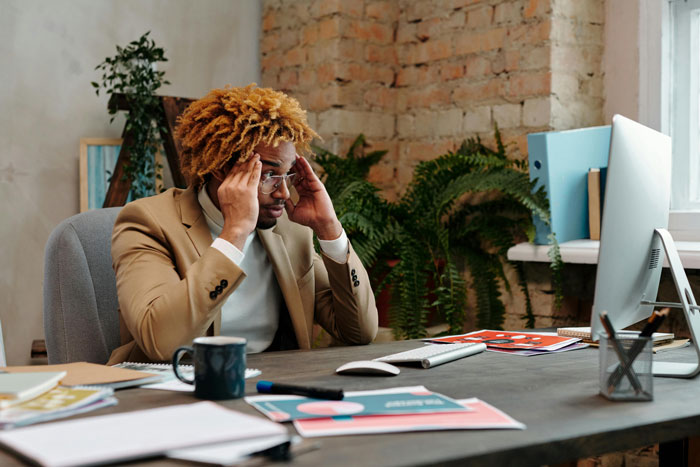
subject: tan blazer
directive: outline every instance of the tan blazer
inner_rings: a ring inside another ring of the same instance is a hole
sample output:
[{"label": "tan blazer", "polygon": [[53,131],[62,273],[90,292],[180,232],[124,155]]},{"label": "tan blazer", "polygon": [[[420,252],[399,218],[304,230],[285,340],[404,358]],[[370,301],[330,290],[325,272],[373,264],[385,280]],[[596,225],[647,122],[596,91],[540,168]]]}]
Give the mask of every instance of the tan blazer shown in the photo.
[{"label": "tan blazer", "polygon": [[[245,278],[245,273],[217,249],[211,247],[212,237],[194,190],[171,189],[162,194],[130,203],[121,210],[114,227],[111,250],[116,277],[120,310],[121,346],[113,351],[108,364],[126,361],[169,361],[177,346],[189,345],[195,337],[220,333],[221,306]],[[366,344],[372,341],[377,331],[377,312],[374,298],[366,271],[351,246],[346,265],[337,263],[325,255],[318,255],[313,248],[311,229],[289,221],[285,214],[273,228],[257,231],[270,260],[285,301],[299,349],[311,349],[312,323],[317,322],[334,338],[346,344]]]}]

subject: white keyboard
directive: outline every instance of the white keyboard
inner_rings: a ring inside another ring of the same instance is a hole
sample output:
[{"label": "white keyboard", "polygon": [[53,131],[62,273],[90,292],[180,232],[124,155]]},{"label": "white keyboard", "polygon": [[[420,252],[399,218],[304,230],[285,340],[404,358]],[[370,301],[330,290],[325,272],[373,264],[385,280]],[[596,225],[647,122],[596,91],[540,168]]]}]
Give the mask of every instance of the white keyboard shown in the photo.
[{"label": "white keyboard", "polygon": [[457,343],[453,344],[433,344],[402,352],[374,359],[376,361],[391,363],[421,363],[423,368],[430,368],[445,363],[482,352],[486,349],[486,344],[482,343]]}]

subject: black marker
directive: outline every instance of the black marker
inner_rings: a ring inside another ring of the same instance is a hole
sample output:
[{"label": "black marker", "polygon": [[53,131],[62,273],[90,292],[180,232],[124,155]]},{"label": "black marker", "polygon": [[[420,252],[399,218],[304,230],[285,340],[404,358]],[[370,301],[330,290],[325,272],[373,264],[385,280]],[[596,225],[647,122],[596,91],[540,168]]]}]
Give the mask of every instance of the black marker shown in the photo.
[{"label": "black marker", "polygon": [[256,388],[259,393],[273,394],[290,394],[319,399],[332,400],[342,400],[344,396],[343,390],[333,389],[316,388],[291,385],[266,381],[259,381],[256,386]]}]

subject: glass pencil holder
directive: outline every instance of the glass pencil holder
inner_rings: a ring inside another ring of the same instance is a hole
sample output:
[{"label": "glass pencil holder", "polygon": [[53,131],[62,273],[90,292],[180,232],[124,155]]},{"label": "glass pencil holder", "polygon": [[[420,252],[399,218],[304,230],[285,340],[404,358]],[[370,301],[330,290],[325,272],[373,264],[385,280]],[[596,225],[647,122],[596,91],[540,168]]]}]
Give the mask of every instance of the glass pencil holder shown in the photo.
[{"label": "glass pencil holder", "polygon": [[607,335],[601,335],[599,352],[600,374],[600,394],[611,400],[622,401],[649,401],[653,399],[653,382],[652,365],[653,357],[651,337],[623,338],[610,339]]}]

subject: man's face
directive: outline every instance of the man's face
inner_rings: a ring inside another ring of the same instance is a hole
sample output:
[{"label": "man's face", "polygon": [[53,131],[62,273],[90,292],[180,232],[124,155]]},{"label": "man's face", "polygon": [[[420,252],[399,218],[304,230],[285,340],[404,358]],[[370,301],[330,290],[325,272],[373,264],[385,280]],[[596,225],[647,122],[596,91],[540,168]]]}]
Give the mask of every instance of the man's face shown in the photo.
[{"label": "man's face", "polygon": [[[260,160],[262,164],[261,176],[270,175],[284,175],[294,172],[293,167],[296,162],[296,149],[293,143],[289,142],[280,142],[277,147],[269,146],[262,144],[258,145],[255,150],[260,156]],[[275,226],[277,219],[284,213],[284,201],[290,197],[289,190],[286,183],[282,182],[277,189],[266,195],[258,188],[259,212],[257,227],[265,229]]]}]

